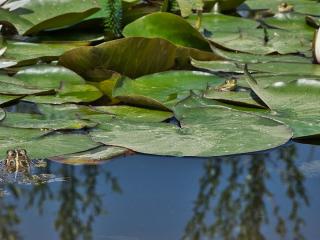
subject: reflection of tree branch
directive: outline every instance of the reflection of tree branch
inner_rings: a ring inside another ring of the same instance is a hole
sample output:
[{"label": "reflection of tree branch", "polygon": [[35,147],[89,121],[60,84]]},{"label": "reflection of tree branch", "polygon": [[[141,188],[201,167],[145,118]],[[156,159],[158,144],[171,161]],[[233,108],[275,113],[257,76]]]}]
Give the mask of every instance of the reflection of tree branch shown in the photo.
[{"label": "reflection of tree branch", "polygon": [[[265,204],[265,199],[270,199],[273,204],[273,214],[277,221],[275,229],[279,236],[283,238],[287,235],[287,228],[285,220],[281,213],[280,208],[275,201],[273,194],[267,188],[266,180],[271,177],[265,165],[266,161],[271,162],[270,154],[266,153],[265,154],[253,155],[247,159],[240,159],[236,157],[217,158],[207,161],[204,166],[205,172],[203,176],[200,180],[200,189],[194,206],[192,219],[188,222],[183,239],[201,239],[207,237],[211,239],[220,238],[228,240],[234,239],[259,240],[265,239],[261,229],[262,224],[269,224],[268,213]],[[301,203],[308,204],[308,199],[304,187],[304,178],[293,161],[296,154],[294,145],[284,148],[280,148],[278,151],[279,158],[276,164],[284,164],[285,167],[280,168],[280,179],[284,184],[287,189],[287,196],[290,200],[292,204],[289,220],[293,223],[293,227],[292,231],[296,239],[303,239],[301,232],[301,227],[303,220],[299,215],[299,207]],[[208,215],[211,212],[213,216]]]}]

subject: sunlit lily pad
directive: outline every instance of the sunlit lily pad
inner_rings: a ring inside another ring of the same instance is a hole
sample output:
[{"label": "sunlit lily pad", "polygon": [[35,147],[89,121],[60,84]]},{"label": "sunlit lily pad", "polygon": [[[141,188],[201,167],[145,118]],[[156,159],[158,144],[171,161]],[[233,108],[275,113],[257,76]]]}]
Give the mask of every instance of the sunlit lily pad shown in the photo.
[{"label": "sunlit lily pad", "polygon": [[166,13],[154,13],[138,19],[132,23],[128,24],[123,31],[124,36],[129,37],[139,37],[158,38],[162,38],[167,40],[175,44],[180,45],[185,47],[196,48],[206,51],[211,51],[208,43],[197,30],[193,28],[190,24],[181,17],[174,14]]},{"label": "sunlit lily pad", "polygon": [[273,84],[266,88],[262,88],[259,83],[254,81],[252,78],[247,78],[252,89],[271,110],[270,117],[277,119],[289,125],[293,129],[295,138],[312,136],[320,134],[320,91],[320,80],[307,78],[299,78],[288,83],[282,82],[280,81]]},{"label": "sunlit lily pad", "polygon": [[94,140],[109,145],[120,146],[125,147],[138,152],[159,155],[182,156],[193,156],[204,157],[234,154],[263,150],[278,146],[285,143],[291,138],[292,134],[290,129],[281,123],[268,119],[218,106],[204,108],[192,107],[188,107],[188,102],[182,102],[175,108],[176,116],[180,121],[181,127],[165,123],[137,123],[126,121],[113,120],[105,124],[101,124],[99,128],[90,133]]},{"label": "sunlit lily pad", "polygon": [[93,122],[77,119],[50,119],[45,116],[37,114],[17,113],[7,112],[4,120],[0,122],[1,125],[4,126],[19,128],[23,128],[48,129],[52,130],[69,129],[81,129],[87,127],[94,127],[96,124]]},{"label": "sunlit lily pad", "polygon": [[59,134],[61,133],[46,135],[48,136],[38,137],[44,134],[42,131],[35,129],[25,129],[11,128],[5,127],[7,128],[1,128],[0,135],[0,156],[5,157],[7,149],[20,149],[18,148],[26,149],[30,158],[45,158],[84,151],[99,146],[99,144],[93,142],[88,136],[81,134]]},{"label": "sunlit lily pad", "polygon": [[125,102],[142,106],[158,107],[161,108],[170,108],[183,99],[189,96],[191,91],[204,90],[211,86],[215,86],[223,83],[222,78],[208,73],[193,71],[170,71],[166,72],[149,75],[144,76],[134,80],[128,79],[121,79],[117,84],[113,92],[113,96]]},{"label": "sunlit lily pad", "polygon": [[133,152],[129,150],[121,147],[109,146],[102,146],[97,148],[90,150],[84,152],[67,155],[64,155],[56,157],[50,157],[50,160],[57,161],[61,163],[72,165],[93,165],[105,163],[106,161],[123,155],[127,155],[132,153]]}]

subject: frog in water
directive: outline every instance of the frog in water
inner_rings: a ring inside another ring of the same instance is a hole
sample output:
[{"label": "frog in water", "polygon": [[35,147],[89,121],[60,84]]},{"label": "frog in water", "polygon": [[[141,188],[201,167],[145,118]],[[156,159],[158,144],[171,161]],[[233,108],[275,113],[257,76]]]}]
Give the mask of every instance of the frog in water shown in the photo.
[{"label": "frog in water", "polygon": [[294,6],[287,3],[288,2],[285,2],[281,3],[278,7],[278,12],[281,13],[288,13],[293,11],[294,10]]},{"label": "frog in water", "polygon": [[16,172],[14,173],[23,172],[30,172],[30,165],[31,161],[30,160],[25,149],[17,149],[13,150],[8,150],[7,152],[7,156],[4,162],[4,164],[8,172],[11,173]]},{"label": "frog in water", "polygon": [[237,80],[233,78],[226,80],[225,83],[224,83],[220,85],[215,88],[216,91],[226,92],[235,90],[237,87]]}]

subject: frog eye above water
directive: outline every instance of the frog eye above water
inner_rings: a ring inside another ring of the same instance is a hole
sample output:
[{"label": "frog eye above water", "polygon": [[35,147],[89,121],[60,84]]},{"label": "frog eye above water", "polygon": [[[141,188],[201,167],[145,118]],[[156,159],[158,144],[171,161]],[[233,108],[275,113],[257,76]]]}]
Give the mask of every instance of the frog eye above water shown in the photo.
[{"label": "frog eye above water", "polygon": [[23,156],[27,154],[26,150],[24,149],[19,149],[21,150],[17,150],[17,152],[19,156]]},{"label": "frog eye above water", "polygon": [[7,156],[12,157],[16,155],[16,152],[13,150],[8,150],[7,152]]}]

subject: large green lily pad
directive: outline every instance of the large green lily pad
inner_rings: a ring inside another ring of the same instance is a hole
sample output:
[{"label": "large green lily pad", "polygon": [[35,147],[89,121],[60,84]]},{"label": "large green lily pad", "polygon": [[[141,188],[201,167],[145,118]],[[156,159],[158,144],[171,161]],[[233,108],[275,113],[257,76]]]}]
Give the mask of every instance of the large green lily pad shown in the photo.
[{"label": "large green lily pad", "polygon": [[190,91],[204,90],[210,86],[216,86],[224,82],[221,77],[207,73],[194,71],[167,71],[169,72],[158,73],[144,76],[134,80],[124,78],[118,81],[113,93],[113,97],[116,97],[122,101],[132,104],[143,106],[157,107],[162,109],[171,108],[178,102],[190,95]]},{"label": "large green lily pad", "polygon": [[190,24],[181,17],[174,14],[168,13],[153,13],[138,19],[132,23],[129,24],[124,28],[123,33],[125,37],[139,37],[158,38],[162,38],[167,40],[173,43],[181,46],[200,49],[206,51],[211,51],[208,43],[197,30],[193,28]]},{"label": "large green lily pad", "polygon": [[270,117],[277,119],[289,125],[293,129],[294,135],[296,138],[312,136],[320,134],[320,110],[319,108],[320,100],[319,96],[320,92],[320,80],[309,78],[302,78],[296,77],[296,79],[288,83],[279,81],[266,88],[261,87],[253,78],[248,78],[248,82],[253,90],[268,107],[273,111],[269,113]]},{"label": "large green lily pad", "polygon": [[21,96],[7,95],[5,95],[1,94],[0,97],[0,106],[7,103],[15,100],[21,98]]},{"label": "large green lily pad", "polygon": [[90,133],[94,141],[101,142],[105,144],[110,145],[125,147],[138,152],[159,155],[182,156],[193,156],[204,157],[234,154],[263,150],[278,146],[285,143],[291,138],[292,134],[290,129],[281,123],[265,118],[250,114],[244,113],[219,106],[214,106],[205,108],[193,107],[188,107],[188,102],[181,102],[175,109],[176,116],[180,121],[181,127],[170,124],[162,123],[143,123],[137,124],[136,122],[112,120],[105,124],[101,124],[99,128]]}]

